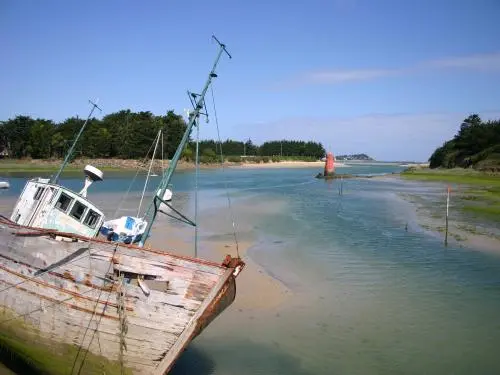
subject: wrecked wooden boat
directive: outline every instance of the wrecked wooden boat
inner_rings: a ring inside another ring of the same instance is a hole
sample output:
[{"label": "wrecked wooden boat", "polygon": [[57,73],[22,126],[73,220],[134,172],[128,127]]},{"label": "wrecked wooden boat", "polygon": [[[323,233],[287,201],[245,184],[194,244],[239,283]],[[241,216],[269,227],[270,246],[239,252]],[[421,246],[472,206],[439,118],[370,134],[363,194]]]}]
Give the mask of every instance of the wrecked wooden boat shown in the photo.
[{"label": "wrecked wooden boat", "polygon": [[241,258],[228,255],[219,263],[175,254],[175,249],[157,250],[145,246],[153,223],[162,206],[170,204],[159,197],[164,197],[175,168],[193,127],[197,125],[206,92],[216,74],[215,70],[222,53],[227,53],[224,45],[219,42],[219,51],[202,93],[196,96],[184,135],[168,168],[164,173],[158,187],[158,194],[154,194],[146,214],[147,227],[138,245],[111,241],[98,235],[104,220],[104,213],[87,198],[87,191],[93,182],[103,180],[102,172],[90,165],[85,168],[86,180],[83,190],[77,192],[60,185],[57,180],[68,161],[85,124],[81,128],[58,173],[51,179],[34,178],[27,182],[10,217],[0,216],[0,351],[30,373],[81,374],[107,373],[158,374],[168,373],[177,358],[192,340],[215,318],[234,301],[236,292],[235,279],[245,265]]}]

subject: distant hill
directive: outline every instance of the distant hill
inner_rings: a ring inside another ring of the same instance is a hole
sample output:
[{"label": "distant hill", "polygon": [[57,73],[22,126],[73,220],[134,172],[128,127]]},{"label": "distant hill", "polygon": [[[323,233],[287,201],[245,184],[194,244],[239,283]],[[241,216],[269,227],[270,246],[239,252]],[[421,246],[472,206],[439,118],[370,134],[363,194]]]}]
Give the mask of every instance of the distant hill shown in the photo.
[{"label": "distant hill", "polygon": [[363,153],[362,154],[358,154],[342,155],[335,156],[335,159],[338,160],[358,160],[369,161],[373,161],[374,159]]}]

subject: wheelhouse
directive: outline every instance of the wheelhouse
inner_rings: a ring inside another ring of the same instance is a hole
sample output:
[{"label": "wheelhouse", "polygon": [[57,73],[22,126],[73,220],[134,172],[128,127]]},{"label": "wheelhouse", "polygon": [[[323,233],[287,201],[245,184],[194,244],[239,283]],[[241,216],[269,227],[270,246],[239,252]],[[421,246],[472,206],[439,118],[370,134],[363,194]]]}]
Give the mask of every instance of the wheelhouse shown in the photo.
[{"label": "wheelhouse", "polygon": [[25,186],[16,204],[11,216],[11,220],[21,225],[49,229],[54,229],[63,232],[73,233],[88,237],[94,237],[99,234],[99,230],[104,220],[104,214],[81,193],[77,193],[69,189],[56,184],[50,183],[48,179],[37,178],[28,181]]}]

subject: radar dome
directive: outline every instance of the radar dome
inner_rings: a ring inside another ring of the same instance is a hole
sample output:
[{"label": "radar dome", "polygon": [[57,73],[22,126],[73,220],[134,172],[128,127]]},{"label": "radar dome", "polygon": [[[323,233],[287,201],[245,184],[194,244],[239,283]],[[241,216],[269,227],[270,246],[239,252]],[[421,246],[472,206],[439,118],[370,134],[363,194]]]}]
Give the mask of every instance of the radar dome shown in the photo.
[{"label": "radar dome", "polygon": [[84,174],[93,181],[102,181],[103,179],[103,172],[97,168],[90,165],[87,165],[84,169]]}]

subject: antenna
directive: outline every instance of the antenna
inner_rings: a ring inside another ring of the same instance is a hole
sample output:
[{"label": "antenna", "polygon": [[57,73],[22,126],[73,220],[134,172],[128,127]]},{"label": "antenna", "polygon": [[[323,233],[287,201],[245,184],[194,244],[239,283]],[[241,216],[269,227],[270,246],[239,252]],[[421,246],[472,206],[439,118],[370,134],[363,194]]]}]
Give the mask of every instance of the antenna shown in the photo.
[{"label": "antenna", "polygon": [[212,37],[226,53],[231,60],[232,58],[232,57],[229,53],[226,48],[226,45],[220,42],[215,36],[216,35],[212,35]]},{"label": "antenna", "polygon": [[103,111],[102,110],[97,104],[99,101],[98,97],[93,103],[90,99],[88,103],[92,104],[92,107],[88,116],[81,128],[69,150],[65,157],[65,158],[60,168],[56,174],[51,180],[51,183],[57,183],[62,172],[68,163],[74,151],[76,145],[82,133],[93,113],[96,107],[101,113]]}]

